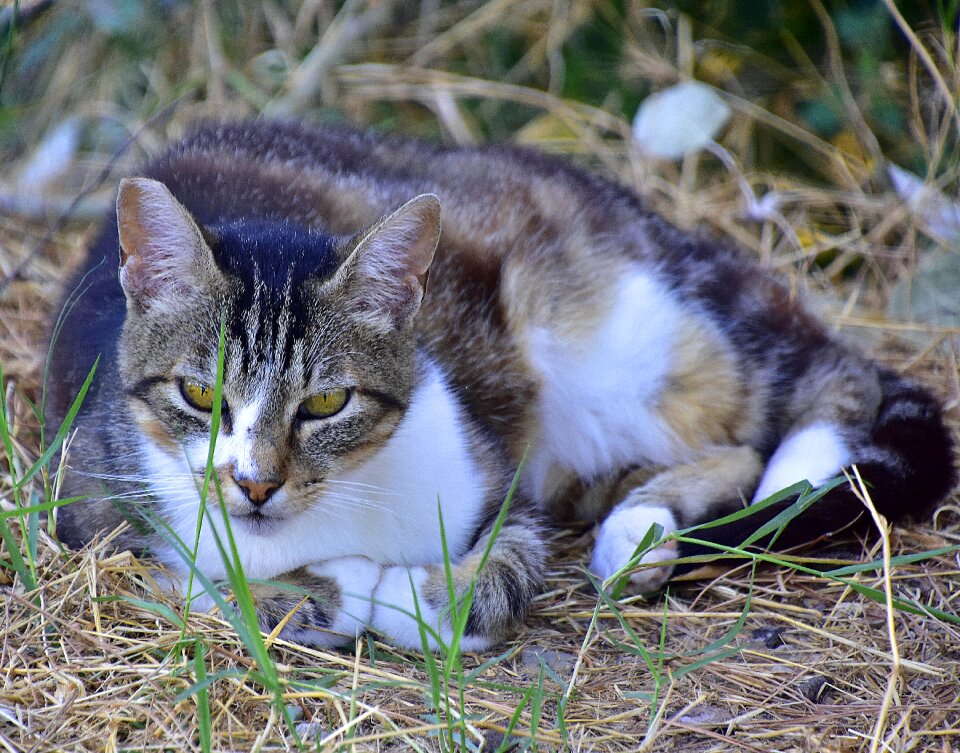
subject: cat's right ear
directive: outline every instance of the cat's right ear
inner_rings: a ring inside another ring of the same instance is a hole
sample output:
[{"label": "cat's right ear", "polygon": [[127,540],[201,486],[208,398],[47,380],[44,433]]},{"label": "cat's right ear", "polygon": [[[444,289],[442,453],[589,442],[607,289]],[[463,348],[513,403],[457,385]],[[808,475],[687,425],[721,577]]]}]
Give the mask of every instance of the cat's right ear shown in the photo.
[{"label": "cat's right ear", "polygon": [[395,328],[409,322],[418,309],[425,291],[428,272],[440,238],[440,205],[438,197],[432,194],[423,194],[411,200],[352,240],[354,246],[330,283],[339,290],[339,296],[352,311],[374,325]]},{"label": "cat's right ear", "polygon": [[129,178],[121,181],[117,202],[118,229],[120,244],[120,281],[129,303],[139,311],[174,305],[202,291],[201,276],[215,267],[202,233],[190,214],[162,182],[145,178]]}]

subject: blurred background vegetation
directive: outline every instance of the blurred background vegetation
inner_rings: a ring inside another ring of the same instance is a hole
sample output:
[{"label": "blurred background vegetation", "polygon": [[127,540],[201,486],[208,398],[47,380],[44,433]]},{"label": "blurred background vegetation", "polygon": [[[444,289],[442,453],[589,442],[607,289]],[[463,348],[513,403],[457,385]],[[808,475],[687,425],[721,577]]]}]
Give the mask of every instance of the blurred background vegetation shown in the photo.
[{"label": "blurred background vegetation", "polygon": [[[947,111],[891,8],[884,0],[676,0],[672,2],[630,2],[626,0],[513,0],[458,2],[435,0],[265,0],[261,2],[157,0],[10,0],[0,13],[3,53],[0,75],[0,152],[7,164],[68,115],[83,118],[83,150],[96,152],[118,148],[130,131],[134,116],[144,120],[173,105],[184,107],[206,101],[210,112],[240,114],[272,110],[320,120],[362,119],[363,123],[436,134],[443,126],[428,112],[396,101],[398,92],[356,98],[357,74],[339,68],[345,63],[378,63],[533,89],[604,110],[615,118],[629,120],[645,95],[682,77],[696,77],[855,155],[869,159],[881,153],[921,175],[930,169],[929,133],[916,133],[919,122],[933,128]],[[542,114],[543,104],[494,90],[458,95],[455,104],[466,130],[451,135],[488,140],[508,140]],[[956,45],[959,0],[916,0],[898,3],[902,23],[919,36],[950,85]],[[758,167],[818,172],[817,164],[773,127],[751,133]],[[946,165],[957,160],[956,137],[937,159]]]},{"label": "blurred background vegetation", "polygon": [[[917,251],[954,248],[960,235],[960,213],[955,202],[960,168],[957,59],[960,0],[675,0],[671,2],[616,0],[167,0],[10,0],[0,14],[0,212],[44,221],[94,218],[111,200],[115,177],[155,152],[194,118],[269,115],[323,122],[344,122],[453,142],[512,141],[570,155],[630,185],[680,225],[711,225],[764,257],[832,280],[880,282],[856,293],[883,306],[893,284],[918,266]],[[651,94],[692,78],[714,88],[733,113],[713,147],[676,159],[652,159],[640,151],[630,129],[638,106]]]}]

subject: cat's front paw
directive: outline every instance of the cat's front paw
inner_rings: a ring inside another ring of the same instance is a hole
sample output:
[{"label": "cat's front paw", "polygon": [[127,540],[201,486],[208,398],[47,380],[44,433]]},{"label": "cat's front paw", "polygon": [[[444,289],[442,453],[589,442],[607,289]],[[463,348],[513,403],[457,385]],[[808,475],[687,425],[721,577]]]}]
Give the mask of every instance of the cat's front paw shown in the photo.
[{"label": "cat's front paw", "polygon": [[[629,507],[616,508],[601,524],[594,547],[590,565],[590,571],[603,580],[608,579],[629,562],[652,525],[659,524],[667,534],[677,529],[677,523],[672,511],[665,507],[641,504]],[[631,588],[642,593],[658,590],[669,580],[673,570],[672,564],[642,568],[630,575]],[[642,565],[649,565],[674,559],[677,555],[676,542],[669,542],[645,553],[638,562]]]},{"label": "cat's front paw", "polygon": [[381,575],[381,566],[363,556],[349,556],[317,563],[286,574],[272,582],[251,583],[250,588],[255,600],[260,629],[270,633],[283,622],[280,637],[291,642],[322,647],[341,645],[350,642],[363,632],[371,620],[373,591]]},{"label": "cat's front paw", "polygon": [[[428,650],[437,650],[440,642],[449,645],[453,637],[447,588],[441,566],[413,567],[392,566],[386,569],[376,592],[372,627],[391,643],[408,648],[421,648],[425,639]],[[482,651],[487,649],[496,641],[490,636],[481,633],[476,635],[465,634],[461,637],[460,648],[467,651]]]}]

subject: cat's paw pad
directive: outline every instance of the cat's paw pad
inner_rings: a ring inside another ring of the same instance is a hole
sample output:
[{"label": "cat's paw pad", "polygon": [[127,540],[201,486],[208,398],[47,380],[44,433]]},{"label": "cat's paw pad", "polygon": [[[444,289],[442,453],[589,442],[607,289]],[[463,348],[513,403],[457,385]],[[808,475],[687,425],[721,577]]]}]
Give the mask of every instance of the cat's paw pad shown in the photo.
[{"label": "cat's paw pad", "polygon": [[[590,570],[604,581],[620,570],[633,556],[638,546],[644,539],[652,525],[659,524],[666,534],[678,529],[674,514],[667,508],[647,505],[636,506],[617,509],[601,524],[590,563]],[[657,590],[668,581],[673,570],[672,566],[645,567],[630,575],[630,582],[633,589],[642,592]],[[669,542],[644,554],[639,564],[648,565],[673,559],[677,556],[676,542]]]}]

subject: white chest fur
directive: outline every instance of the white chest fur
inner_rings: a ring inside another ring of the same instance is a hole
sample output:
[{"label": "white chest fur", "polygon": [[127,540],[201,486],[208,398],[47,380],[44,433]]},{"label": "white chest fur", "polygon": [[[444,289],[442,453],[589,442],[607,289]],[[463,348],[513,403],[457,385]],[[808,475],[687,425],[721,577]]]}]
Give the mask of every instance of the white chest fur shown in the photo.
[{"label": "white chest fur", "polygon": [[[231,526],[247,577],[270,578],[305,565],[344,556],[361,555],[379,563],[417,565],[443,561],[437,501],[441,505],[448,548],[455,554],[465,552],[485,504],[484,476],[472,456],[460,411],[437,367],[429,364],[422,382],[415,391],[403,421],[391,438],[358,469],[328,482],[329,492],[307,511],[277,525],[267,535],[246,529],[243,525]],[[169,500],[169,488],[156,490],[165,512],[164,516],[184,542],[193,544],[196,525],[196,504],[186,505]],[[226,574],[207,519],[201,531],[196,565],[211,578],[222,578]],[[147,453],[157,477],[170,478],[171,465],[179,462],[155,450]],[[184,566],[173,552],[157,552],[168,565],[181,572]],[[217,529],[222,531],[219,510],[211,510]]]},{"label": "white chest fur", "polygon": [[652,410],[669,372],[677,325],[682,314],[677,301],[660,281],[638,269],[623,278],[604,319],[588,337],[574,340],[542,326],[528,332],[527,351],[533,369],[539,374],[542,388],[538,412],[539,434],[530,454],[525,479],[530,495],[542,502],[551,495],[549,480],[558,476],[557,471],[571,471],[586,481],[616,469],[645,461],[655,464],[676,463],[682,450],[674,436]]}]

